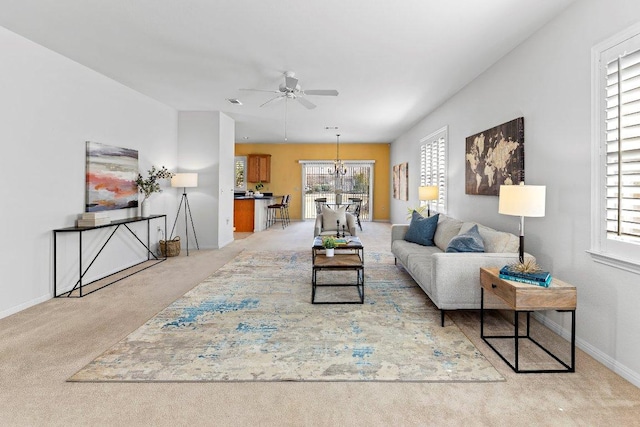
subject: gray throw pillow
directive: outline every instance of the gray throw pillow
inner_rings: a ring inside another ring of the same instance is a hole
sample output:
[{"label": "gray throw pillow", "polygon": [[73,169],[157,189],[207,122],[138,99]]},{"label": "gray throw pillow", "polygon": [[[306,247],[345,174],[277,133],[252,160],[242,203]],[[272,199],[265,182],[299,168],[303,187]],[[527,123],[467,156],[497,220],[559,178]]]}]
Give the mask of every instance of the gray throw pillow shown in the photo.
[{"label": "gray throw pillow", "polygon": [[433,240],[437,227],[439,214],[426,218],[414,210],[412,214],[412,218],[408,229],[405,235],[404,240],[426,246],[434,246],[434,242]]},{"label": "gray throw pillow", "polygon": [[482,238],[479,233],[477,224],[466,232],[453,237],[447,247],[445,252],[451,253],[452,252],[484,252],[484,243]]}]

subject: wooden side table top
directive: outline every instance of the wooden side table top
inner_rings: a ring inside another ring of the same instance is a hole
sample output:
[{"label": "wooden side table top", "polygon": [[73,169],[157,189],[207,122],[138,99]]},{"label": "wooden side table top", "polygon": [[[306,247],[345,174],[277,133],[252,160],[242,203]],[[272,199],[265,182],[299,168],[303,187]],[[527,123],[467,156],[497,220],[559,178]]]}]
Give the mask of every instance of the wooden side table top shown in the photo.
[{"label": "wooden side table top", "polygon": [[577,305],[577,291],[575,286],[566,283],[554,277],[549,287],[545,287],[512,281],[499,278],[499,268],[480,268],[480,273],[481,285],[485,291],[495,295],[509,305],[513,310],[522,311],[545,310],[575,310]]}]

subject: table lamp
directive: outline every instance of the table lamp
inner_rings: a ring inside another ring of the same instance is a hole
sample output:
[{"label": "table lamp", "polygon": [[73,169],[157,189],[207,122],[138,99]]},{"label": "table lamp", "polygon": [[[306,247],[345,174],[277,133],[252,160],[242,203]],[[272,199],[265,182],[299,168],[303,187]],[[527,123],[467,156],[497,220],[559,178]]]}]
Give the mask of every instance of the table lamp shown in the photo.
[{"label": "table lamp", "polygon": [[199,247],[196,234],[186,190],[187,187],[198,187],[198,173],[176,173],[171,179],[171,187],[183,187],[183,192],[182,196],[174,224],[170,235],[170,239],[172,238],[180,212],[184,203],[185,226],[186,242],[186,247],[187,257],[189,254],[189,241],[188,230],[187,213],[190,220],[194,237],[196,242],[197,250]]},{"label": "table lamp", "polygon": [[520,216],[520,223],[519,262],[524,264],[524,217],[545,217],[545,204],[546,186],[532,185],[525,185],[523,181],[520,185],[501,185],[499,196],[499,213],[507,215]]},{"label": "table lamp", "polygon": [[426,216],[430,217],[430,201],[438,199],[439,193],[438,186],[419,186],[419,201],[427,201],[427,205],[428,215]]}]

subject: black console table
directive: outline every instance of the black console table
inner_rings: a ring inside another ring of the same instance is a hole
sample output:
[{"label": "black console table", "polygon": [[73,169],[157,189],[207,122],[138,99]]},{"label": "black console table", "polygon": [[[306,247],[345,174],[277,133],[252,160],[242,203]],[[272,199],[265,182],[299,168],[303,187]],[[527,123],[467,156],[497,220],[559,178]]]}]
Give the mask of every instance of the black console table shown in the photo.
[{"label": "black console table", "polygon": [[[152,215],[148,217],[137,217],[113,221],[108,224],[88,227],[70,227],[53,230],[54,243],[53,277],[54,275],[54,297],[59,297],[63,296],[72,297],[82,297],[119,281],[125,278],[151,267],[166,260],[166,257],[159,257],[150,250],[151,220],[164,218],[164,234],[166,237],[167,225],[166,215]],[[146,249],[147,253],[147,259],[136,264],[99,278],[88,283],[83,283],[83,279],[93,264],[114,235],[121,227],[127,230],[134,236],[136,241]],[[79,269],[78,280],[70,291],[65,291],[58,295],[57,286],[57,237],[58,233],[77,233],[79,237]],[[82,257],[83,251],[83,233],[109,227],[113,227],[113,230],[96,254],[86,267],[83,269]],[[83,291],[83,287],[105,279],[140,265],[144,263],[149,263],[149,265],[131,272],[89,291]],[[146,244],[129,228],[128,224],[147,221],[147,235]]]}]

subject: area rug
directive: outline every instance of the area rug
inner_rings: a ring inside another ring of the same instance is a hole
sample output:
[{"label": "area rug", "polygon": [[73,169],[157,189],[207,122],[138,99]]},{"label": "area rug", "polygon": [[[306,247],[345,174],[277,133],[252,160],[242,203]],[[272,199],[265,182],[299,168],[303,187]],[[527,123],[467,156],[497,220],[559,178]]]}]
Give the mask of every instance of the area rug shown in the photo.
[{"label": "area rug", "polygon": [[[69,381],[165,382],[172,381],[400,381],[433,382],[500,381],[504,379],[452,321],[440,327],[440,314],[411,278],[401,268],[395,267],[391,254],[367,252],[365,256],[365,303],[361,305],[311,305],[311,251],[286,251],[258,252],[244,251],[204,281],[71,377]],[[328,298],[350,298],[347,292],[357,293],[356,288],[344,288]],[[320,280],[335,280],[339,273],[321,272]]]}]

